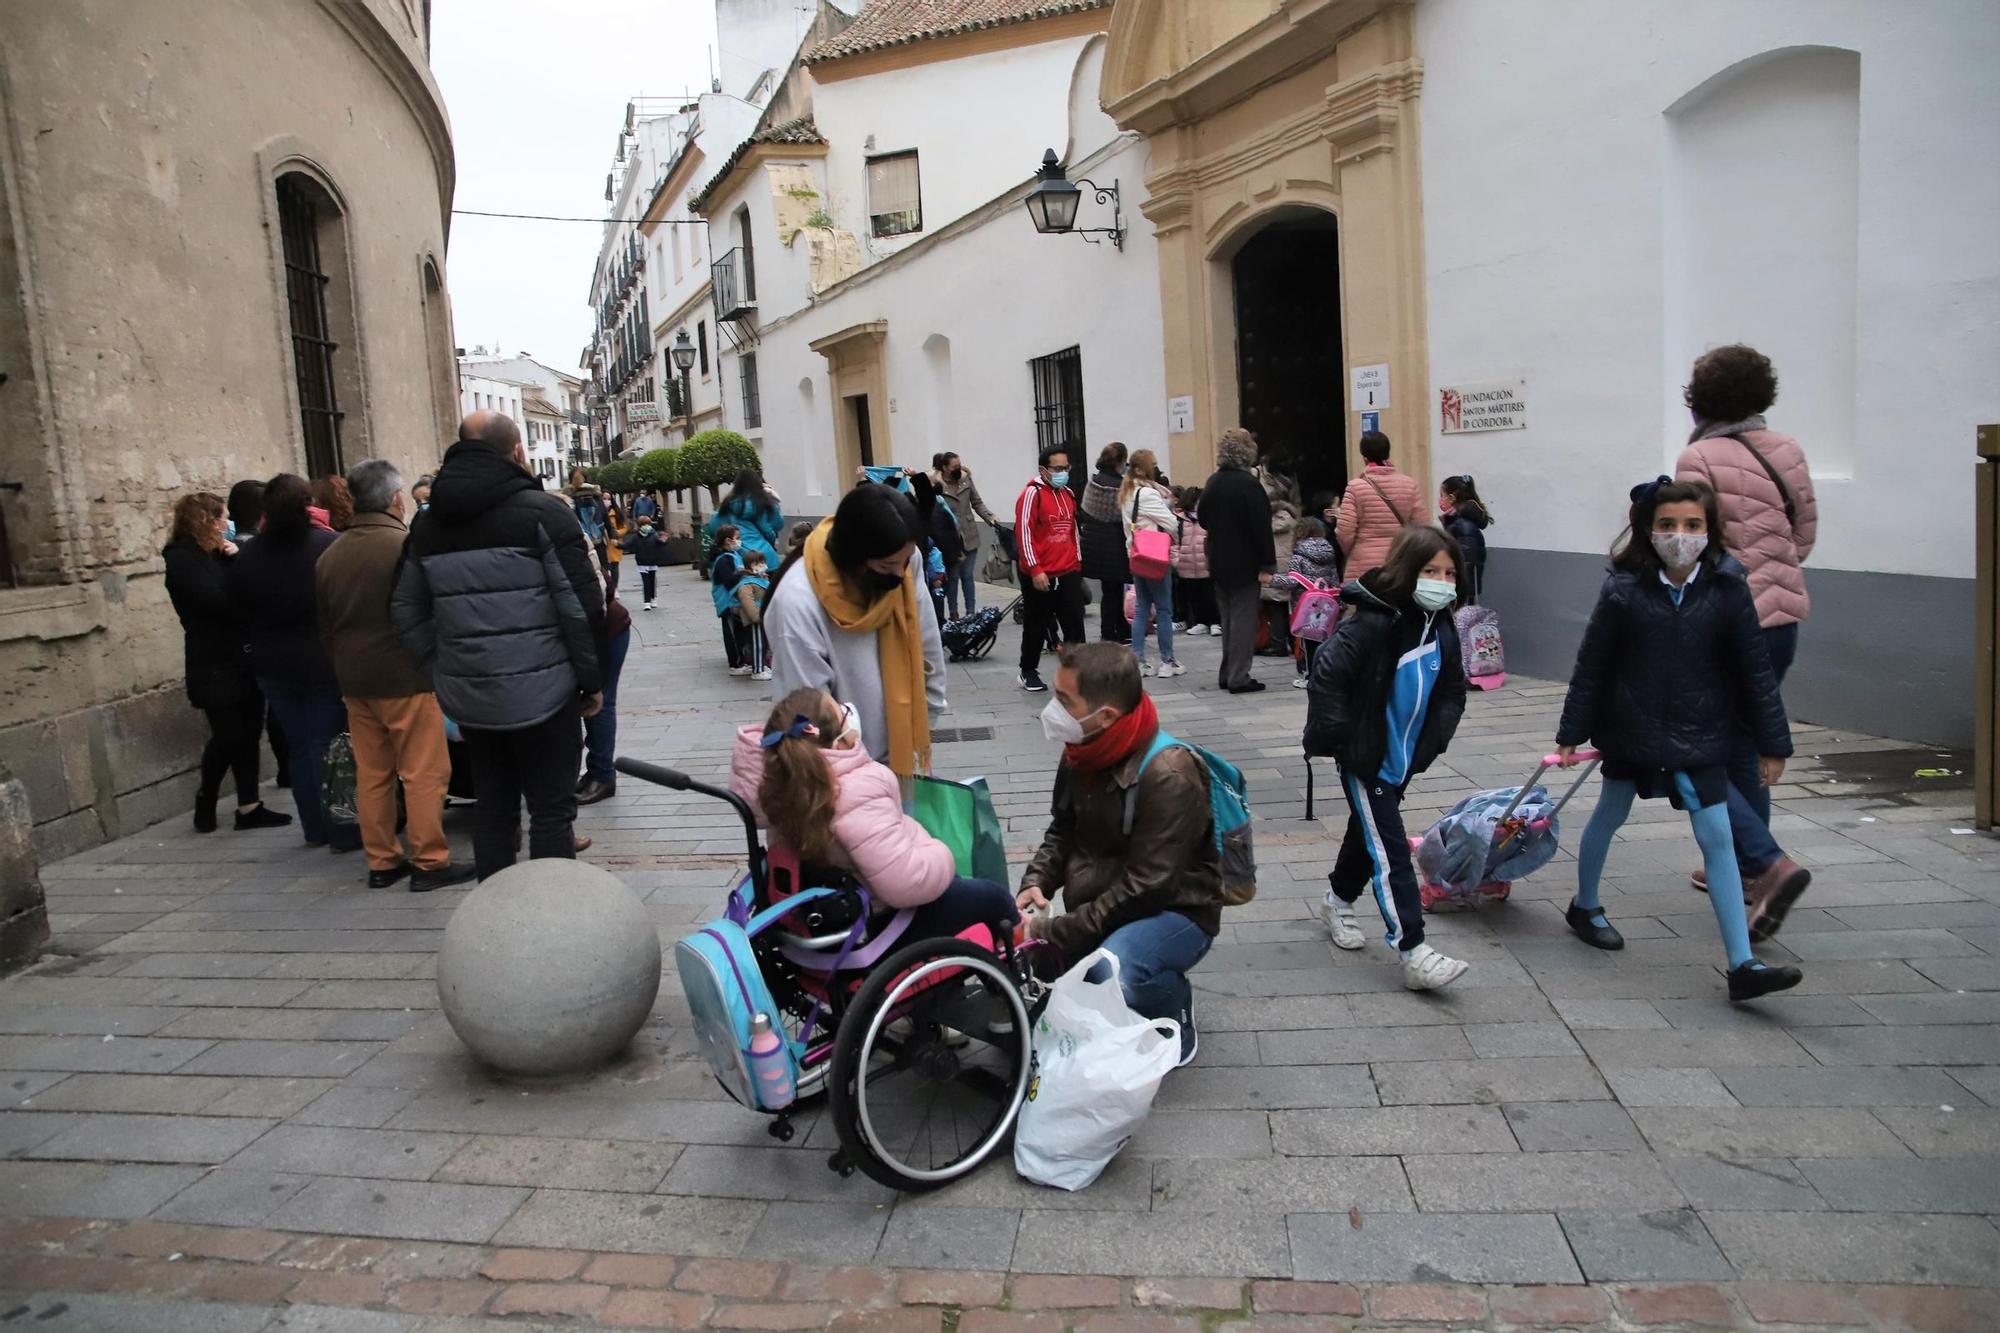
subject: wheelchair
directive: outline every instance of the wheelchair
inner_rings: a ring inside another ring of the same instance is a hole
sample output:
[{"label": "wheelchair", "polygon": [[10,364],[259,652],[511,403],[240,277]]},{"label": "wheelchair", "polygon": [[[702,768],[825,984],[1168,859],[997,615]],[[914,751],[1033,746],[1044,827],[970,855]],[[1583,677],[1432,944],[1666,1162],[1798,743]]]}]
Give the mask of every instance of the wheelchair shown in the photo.
[{"label": "wheelchair", "polygon": [[[794,1137],[793,1112],[822,1096],[839,1142],[827,1165],[845,1178],[857,1169],[884,1185],[912,1193],[936,1188],[973,1172],[1008,1140],[1033,1079],[1032,1026],[1047,998],[1031,967],[1034,949],[1018,948],[1002,924],[975,926],[955,937],[904,939],[914,912],[873,912],[866,886],[803,866],[782,847],[764,848],[751,807],[733,792],[698,782],[673,769],[620,756],[617,771],[654,784],[729,803],[745,827],[748,869],[730,895],[746,895],[752,913],[804,894],[803,905],[751,939],[755,962],[779,1011],[770,1017],[798,1052],[795,1100],[771,1116],[770,1136],[787,1143]],[[755,1108],[756,1100],[742,1088],[740,1052],[703,1039],[704,1054],[722,1086],[738,1101]]]}]

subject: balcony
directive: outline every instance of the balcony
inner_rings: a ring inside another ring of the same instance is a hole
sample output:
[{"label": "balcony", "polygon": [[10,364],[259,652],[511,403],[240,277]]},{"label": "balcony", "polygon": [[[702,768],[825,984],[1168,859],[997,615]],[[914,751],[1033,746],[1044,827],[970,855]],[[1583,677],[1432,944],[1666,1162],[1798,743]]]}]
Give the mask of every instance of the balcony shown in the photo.
[{"label": "balcony", "polygon": [[712,300],[718,320],[740,320],[756,312],[755,277],[749,254],[742,246],[729,251],[711,264]]}]

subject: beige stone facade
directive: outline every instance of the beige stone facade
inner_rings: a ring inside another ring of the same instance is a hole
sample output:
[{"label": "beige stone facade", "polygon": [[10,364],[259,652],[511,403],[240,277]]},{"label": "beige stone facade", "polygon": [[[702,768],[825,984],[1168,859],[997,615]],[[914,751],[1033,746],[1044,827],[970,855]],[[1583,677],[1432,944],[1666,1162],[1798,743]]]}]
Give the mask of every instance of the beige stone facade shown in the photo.
[{"label": "beige stone facade", "polygon": [[[1338,229],[1338,309],[1326,312],[1341,345],[1325,391],[1344,395],[1349,367],[1387,364],[1393,392],[1380,424],[1398,443],[1397,462],[1429,488],[1423,239],[1417,109],[1423,69],[1414,48],[1412,0],[1116,0],[1101,91],[1103,107],[1122,127],[1147,134],[1152,152],[1144,212],[1158,233],[1168,395],[1194,398],[1194,430],[1172,436],[1172,474],[1205,474],[1219,430],[1244,420],[1232,258],[1273,225],[1310,226],[1317,220]],[[1344,401],[1345,430],[1323,447],[1345,450],[1349,475],[1359,469],[1357,405]]]},{"label": "beige stone facade", "polygon": [[[188,809],[203,723],[182,694],[182,635],[164,591],[159,554],[174,497],[283,471],[321,473],[374,455],[394,460],[410,478],[434,466],[456,413],[456,376],[443,272],[454,173],[448,123],[428,66],[427,3],[417,0],[14,0],[0,26],[0,487],[11,570],[0,570],[0,763],[26,781],[43,855],[62,854]],[[317,246],[330,350],[323,363],[339,415],[337,445],[322,413],[310,448],[297,363],[283,223],[289,218]]]}]

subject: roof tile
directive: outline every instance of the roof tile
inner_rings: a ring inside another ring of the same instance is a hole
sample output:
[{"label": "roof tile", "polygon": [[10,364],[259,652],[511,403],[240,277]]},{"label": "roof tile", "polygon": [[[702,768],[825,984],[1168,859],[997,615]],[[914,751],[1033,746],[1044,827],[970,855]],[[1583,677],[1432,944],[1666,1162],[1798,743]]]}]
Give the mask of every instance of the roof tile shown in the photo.
[{"label": "roof tile", "polygon": [[806,64],[815,64],[865,52],[1044,18],[1110,7],[1112,0],[869,0],[852,24],[805,55]]}]

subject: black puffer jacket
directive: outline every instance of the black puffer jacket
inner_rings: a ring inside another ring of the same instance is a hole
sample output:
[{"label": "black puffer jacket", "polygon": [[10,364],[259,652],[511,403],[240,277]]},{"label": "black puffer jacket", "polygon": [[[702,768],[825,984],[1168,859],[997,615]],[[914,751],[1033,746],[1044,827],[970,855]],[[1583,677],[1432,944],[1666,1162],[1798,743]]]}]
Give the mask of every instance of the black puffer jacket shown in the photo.
[{"label": "black puffer jacket", "polygon": [[242,701],[257,691],[246,644],[242,612],[231,596],[229,577],[232,559],[218,550],[210,553],[188,538],[176,538],[163,549],[166,590],[184,630],[186,690],[191,703],[198,708],[219,708]]},{"label": "black puffer jacket", "polygon": [[1382,768],[1388,752],[1388,708],[1397,662],[1429,635],[1439,643],[1440,671],[1411,758],[1409,776],[1424,772],[1448,746],[1464,713],[1467,688],[1452,612],[1425,612],[1413,606],[1396,606],[1375,593],[1380,571],[1371,571],[1341,589],[1345,613],[1335,633],[1315,654],[1308,684],[1308,711],[1302,746],[1308,756],[1333,757],[1344,771],[1371,780]]},{"label": "black puffer jacket", "polygon": [[1459,545],[1468,577],[1471,583],[1471,600],[1477,600],[1483,588],[1483,577],[1487,559],[1484,530],[1492,520],[1483,508],[1476,505],[1467,505],[1456,508],[1442,517],[1441,524]]},{"label": "black puffer jacket", "polygon": [[1221,467],[1210,477],[1203,489],[1196,520],[1206,533],[1206,553],[1211,578],[1222,587],[1239,587],[1255,583],[1260,572],[1276,573],[1276,549],[1272,527],[1272,507],[1265,488],[1255,473],[1239,467]]},{"label": "black puffer jacket", "polygon": [[497,730],[520,729],[545,720],[573,699],[602,689],[606,631],[604,599],[580,525],[567,503],[542,491],[530,473],[483,444],[460,441],[447,450],[426,510],[417,516],[405,547],[391,600],[391,624],[413,657],[433,678],[444,714],[464,726]]},{"label": "black puffer jacket", "polygon": [[1594,745],[1617,764],[1644,769],[1686,770],[1727,763],[1740,716],[1765,757],[1787,757],[1793,754],[1789,726],[1743,566],[1726,556],[1718,565],[1704,564],[1677,605],[1656,572],[1640,574],[1614,569],[1607,577],[1580,647],[1556,739],[1558,745]]},{"label": "black puffer jacket", "polygon": [[1078,520],[1081,549],[1081,572],[1085,578],[1115,583],[1126,583],[1130,577],[1125,535],[1117,498],[1123,480],[1118,473],[1100,469],[1089,480],[1079,507]]}]

